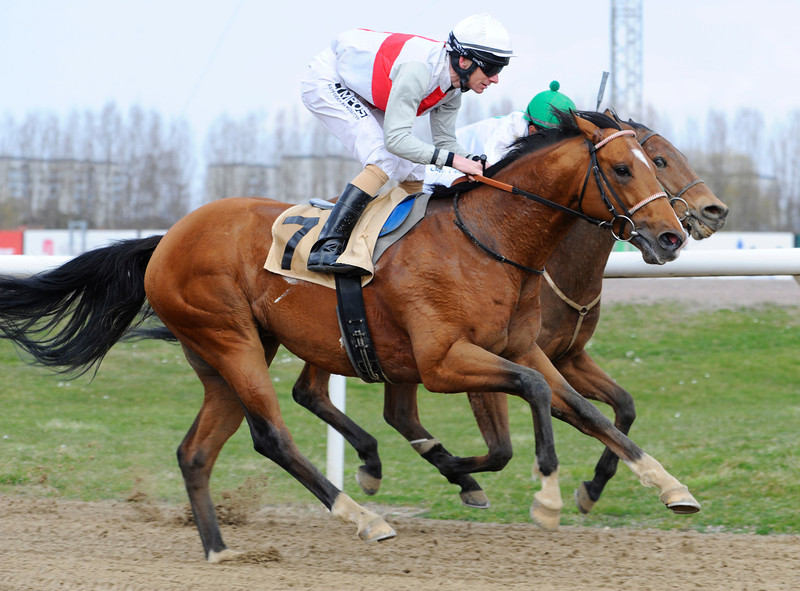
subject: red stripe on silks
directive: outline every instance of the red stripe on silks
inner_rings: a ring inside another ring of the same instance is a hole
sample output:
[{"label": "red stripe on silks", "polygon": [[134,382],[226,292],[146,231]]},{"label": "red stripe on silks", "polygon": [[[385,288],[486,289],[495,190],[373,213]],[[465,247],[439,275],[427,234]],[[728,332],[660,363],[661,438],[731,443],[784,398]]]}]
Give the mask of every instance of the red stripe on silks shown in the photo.
[{"label": "red stripe on silks", "polygon": [[419,107],[417,111],[417,115],[420,115],[428,109],[434,106],[444,97],[446,93],[441,90],[441,88],[435,88],[437,89],[433,92],[421,102]]},{"label": "red stripe on silks", "polygon": [[[415,35],[393,33],[388,36],[381,45],[377,53],[373,67],[372,82],[372,93],[373,105],[379,109],[385,111],[392,86],[390,75],[391,70],[405,43]],[[418,116],[439,102],[446,94],[438,88],[422,101],[417,110]]]},{"label": "red stripe on silks", "polygon": [[392,85],[392,82],[389,76],[393,65],[404,45],[413,35],[401,34],[394,33],[388,36],[381,45],[377,53],[373,67],[372,84],[372,92],[373,104],[382,111],[385,111]]}]

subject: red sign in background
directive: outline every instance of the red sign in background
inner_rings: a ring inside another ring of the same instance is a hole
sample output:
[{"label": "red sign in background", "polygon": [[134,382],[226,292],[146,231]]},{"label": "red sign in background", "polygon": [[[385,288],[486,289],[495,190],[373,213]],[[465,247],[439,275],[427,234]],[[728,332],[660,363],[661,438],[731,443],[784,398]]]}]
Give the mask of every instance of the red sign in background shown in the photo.
[{"label": "red sign in background", "polygon": [[0,231],[0,254],[23,254],[23,231]]}]

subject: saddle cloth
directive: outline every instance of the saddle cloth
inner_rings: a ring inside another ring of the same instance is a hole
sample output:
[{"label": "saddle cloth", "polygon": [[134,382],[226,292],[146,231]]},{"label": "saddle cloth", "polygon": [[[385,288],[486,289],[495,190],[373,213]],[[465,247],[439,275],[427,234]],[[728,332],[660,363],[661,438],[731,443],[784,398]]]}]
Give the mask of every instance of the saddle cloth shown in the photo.
[{"label": "saddle cloth", "polygon": [[[288,277],[307,281],[335,289],[335,277],[331,274],[307,271],[307,259],[311,248],[317,240],[321,229],[330,214],[330,210],[308,203],[291,207],[278,217],[272,227],[272,243],[264,267],[268,271]],[[415,201],[411,212],[397,228],[381,237],[382,245],[377,243],[387,220],[398,205],[409,196],[403,189],[395,188],[375,199],[368,205],[356,224],[344,252],[339,256],[338,261],[365,269],[369,274],[362,277],[362,287],[373,278],[374,263],[390,244],[397,240],[424,215],[428,195],[420,194],[424,199]]]}]

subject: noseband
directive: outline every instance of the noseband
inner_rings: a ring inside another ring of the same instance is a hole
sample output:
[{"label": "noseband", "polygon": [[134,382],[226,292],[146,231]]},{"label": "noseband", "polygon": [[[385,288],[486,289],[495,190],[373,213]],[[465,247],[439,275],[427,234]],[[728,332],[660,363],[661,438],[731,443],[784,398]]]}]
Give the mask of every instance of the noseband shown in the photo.
[{"label": "noseband", "polygon": [[[621,130],[611,135],[594,145],[587,140],[591,160],[590,167],[587,171],[579,199],[579,206],[578,211],[582,213],[582,203],[590,174],[593,174],[602,199],[612,216],[612,220],[608,222],[597,220],[591,222],[600,227],[608,227],[617,241],[629,241],[638,235],[632,217],[637,211],[649,203],[661,197],[668,198],[667,192],[662,191],[654,194],[644,199],[628,210],[610,183],[604,171],[600,168],[597,158],[597,150],[615,138],[623,136],[635,136],[635,130]],[[604,187],[606,187],[623,213],[619,214],[606,194]],[[628,238],[623,238],[622,235],[626,224],[630,224],[631,230]],[[618,222],[619,233],[615,228]]]},{"label": "noseband", "polygon": [[[506,183],[481,175],[472,175],[475,180],[510,193],[518,195],[580,218],[596,226],[609,229],[616,240],[629,241],[638,235],[632,217],[637,211],[658,198],[668,198],[667,192],[662,191],[648,197],[634,205],[630,210],[626,208],[599,165],[596,151],[615,138],[623,136],[635,136],[635,130],[623,130],[614,133],[595,144],[586,140],[589,147],[590,163],[582,187],[577,211]],[[612,221],[601,220],[587,215],[582,211],[582,204],[589,179],[592,173],[603,201],[612,216]],[[454,210],[456,217],[455,223],[474,243],[496,259],[531,273],[540,274],[544,273],[544,269],[534,269],[515,262],[496,252],[479,240],[466,226],[460,214],[458,202],[462,192],[454,195]],[[606,186],[623,213],[619,214],[606,194]],[[627,239],[621,237],[627,223],[631,225],[631,232]],[[614,226],[619,222],[618,233]]]}]

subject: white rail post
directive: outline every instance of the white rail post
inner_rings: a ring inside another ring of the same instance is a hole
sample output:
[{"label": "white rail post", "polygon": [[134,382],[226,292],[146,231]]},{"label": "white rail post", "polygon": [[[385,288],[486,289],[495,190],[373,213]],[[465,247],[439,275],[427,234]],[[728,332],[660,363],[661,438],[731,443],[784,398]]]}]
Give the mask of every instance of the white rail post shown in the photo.
[{"label": "white rail post", "polygon": [[[328,426],[327,431],[327,477],[338,489],[343,490],[344,470],[344,438],[332,427]],[[329,379],[329,391],[330,399],[334,406],[344,413],[346,404],[346,380],[344,376],[332,374]]]}]

